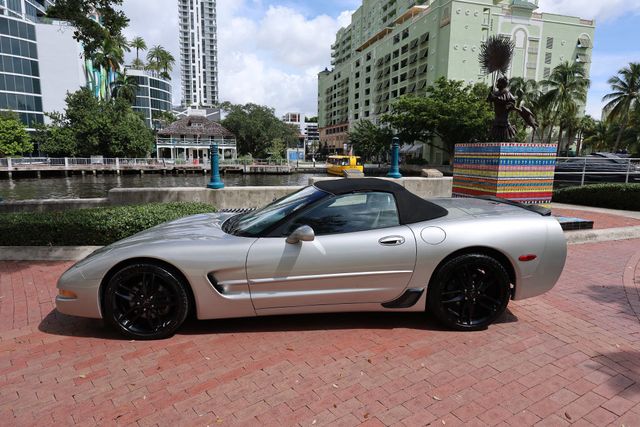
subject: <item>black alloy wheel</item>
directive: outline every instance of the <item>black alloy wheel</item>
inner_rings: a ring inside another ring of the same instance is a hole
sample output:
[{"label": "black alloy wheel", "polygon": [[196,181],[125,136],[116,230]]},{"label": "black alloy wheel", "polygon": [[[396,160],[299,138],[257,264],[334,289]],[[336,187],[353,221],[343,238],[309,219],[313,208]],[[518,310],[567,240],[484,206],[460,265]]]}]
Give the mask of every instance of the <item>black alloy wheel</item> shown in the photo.
[{"label": "black alloy wheel", "polygon": [[503,265],[492,257],[481,254],[467,254],[452,259],[444,264],[437,272],[428,289],[428,308],[442,324],[450,329],[472,331],[485,329],[502,315],[506,310],[511,294],[510,278]]},{"label": "black alloy wheel", "polygon": [[163,266],[151,264],[133,264],[125,267],[116,273],[109,281],[105,290],[103,307],[106,320],[122,333],[129,338],[146,340],[166,338],[174,334],[177,329],[182,325],[189,311],[189,298],[185,290],[185,286],[175,272]]}]

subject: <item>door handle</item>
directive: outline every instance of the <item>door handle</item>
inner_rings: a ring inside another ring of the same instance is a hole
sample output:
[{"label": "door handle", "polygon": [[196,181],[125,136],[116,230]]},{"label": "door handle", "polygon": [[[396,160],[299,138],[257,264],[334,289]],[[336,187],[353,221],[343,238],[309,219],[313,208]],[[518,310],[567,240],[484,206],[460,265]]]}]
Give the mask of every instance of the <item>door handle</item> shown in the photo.
[{"label": "door handle", "polygon": [[397,246],[401,245],[405,243],[405,238],[401,236],[387,236],[389,237],[384,237],[379,240],[379,244],[383,245],[384,246]]}]

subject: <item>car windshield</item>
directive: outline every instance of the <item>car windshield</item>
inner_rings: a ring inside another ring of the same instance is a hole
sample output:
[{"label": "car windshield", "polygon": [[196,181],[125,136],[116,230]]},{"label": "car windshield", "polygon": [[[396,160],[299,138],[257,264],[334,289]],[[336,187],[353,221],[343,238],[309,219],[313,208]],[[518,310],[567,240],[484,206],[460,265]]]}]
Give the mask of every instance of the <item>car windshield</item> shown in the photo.
[{"label": "car windshield", "polygon": [[309,186],[295,193],[278,200],[261,209],[244,214],[232,217],[223,224],[223,231],[229,234],[248,237],[257,237],[292,213],[327,196],[328,194],[312,186]]}]

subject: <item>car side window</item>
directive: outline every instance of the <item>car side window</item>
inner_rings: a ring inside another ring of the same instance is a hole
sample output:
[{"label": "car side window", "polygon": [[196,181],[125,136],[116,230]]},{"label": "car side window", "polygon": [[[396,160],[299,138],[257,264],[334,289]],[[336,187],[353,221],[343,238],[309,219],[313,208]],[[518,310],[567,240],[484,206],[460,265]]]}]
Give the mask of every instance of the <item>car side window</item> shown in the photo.
[{"label": "car side window", "polygon": [[288,235],[299,227],[307,225],[313,228],[316,235],[322,235],[339,234],[378,229],[396,226],[400,224],[395,198],[392,194],[380,192],[370,192],[366,193],[356,193],[337,196],[327,199],[308,211],[301,213],[285,224],[277,234],[283,236]]}]

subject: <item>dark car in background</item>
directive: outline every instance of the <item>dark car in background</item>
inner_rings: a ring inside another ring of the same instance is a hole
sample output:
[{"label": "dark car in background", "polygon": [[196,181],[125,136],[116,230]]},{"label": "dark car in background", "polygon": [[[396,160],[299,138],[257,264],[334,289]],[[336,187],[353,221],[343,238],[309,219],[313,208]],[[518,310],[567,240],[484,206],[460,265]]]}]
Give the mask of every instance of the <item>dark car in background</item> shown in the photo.
[{"label": "dark car in background", "polygon": [[640,163],[629,158],[624,158],[617,154],[609,153],[593,153],[587,157],[558,159],[556,166],[555,177],[555,181],[582,181],[584,172],[584,182],[627,182],[627,175],[629,183],[636,183],[640,182]]}]

